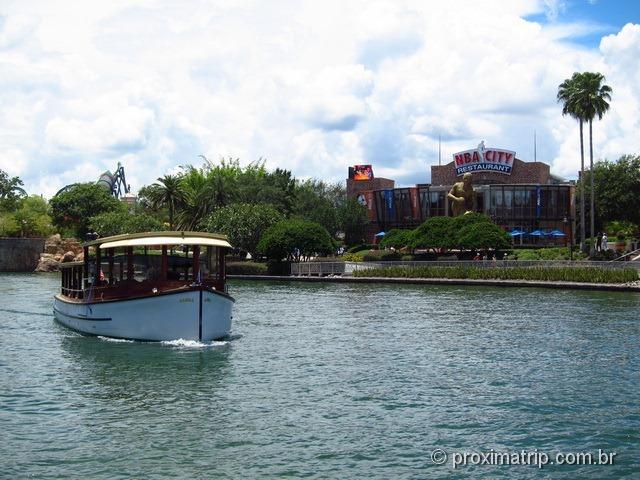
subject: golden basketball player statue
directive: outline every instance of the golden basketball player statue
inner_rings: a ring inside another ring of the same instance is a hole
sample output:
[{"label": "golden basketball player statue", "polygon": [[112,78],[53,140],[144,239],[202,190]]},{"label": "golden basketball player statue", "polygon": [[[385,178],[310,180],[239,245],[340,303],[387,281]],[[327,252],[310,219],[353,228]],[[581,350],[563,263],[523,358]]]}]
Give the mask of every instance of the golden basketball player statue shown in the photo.
[{"label": "golden basketball player statue", "polygon": [[472,185],[472,174],[468,172],[463,174],[462,181],[454,184],[446,197],[452,201],[452,206],[453,216],[458,216],[467,213],[475,211],[475,197]]}]

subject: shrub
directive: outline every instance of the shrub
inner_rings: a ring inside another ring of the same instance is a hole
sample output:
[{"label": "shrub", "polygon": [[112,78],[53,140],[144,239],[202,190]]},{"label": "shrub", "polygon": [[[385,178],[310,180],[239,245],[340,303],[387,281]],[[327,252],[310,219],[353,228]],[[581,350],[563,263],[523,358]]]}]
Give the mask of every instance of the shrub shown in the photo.
[{"label": "shrub", "polygon": [[509,248],[510,244],[508,234],[499,227],[492,223],[481,221],[480,222],[468,224],[461,228],[457,236],[457,242],[460,247],[470,249],[490,249],[499,250]]},{"label": "shrub", "polygon": [[363,260],[363,256],[368,252],[364,251],[360,251],[356,253],[346,253],[342,256],[342,260],[346,262],[362,262]]},{"label": "shrub", "polygon": [[226,273],[229,275],[267,275],[267,263],[249,262],[240,262],[234,261],[226,263]]},{"label": "shrub", "polygon": [[402,255],[398,252],[393,251],[389,250],[374,250],[366,253],[362,257],[364,261],[399,261]]},{"label": "shrub", "polygon": [[622,234],[622,235],[626,237],[630,237],[634,235],[640,229],[637,225],[631,222],[627,221],[613,221],[606,224],[605,231],[609,232],[613,232],[618,235]]},{"label": "shrub", "polygon": [[444,267],[438,266],[422,266],[418,267],[394,266],[393,267],[372,269],[354,272],[354,276],[362,277],[421,278],[483,279],[526,280],[559,281],[594,283],[626,283],[638,280],[638,272],[635,268],[615,269],[609,269],[598,267],[505,267],[487,268],[467,266]]},{"label": "shrub", "polygon": [[605,250],[607,251],[601,250],[603,251],[596,251],[590,256],[590,260],[595,261],[609,261],[614,260],[620,256],[619,252],[612,250]]},{"label": "shrub", "polygon": [[393,248],[400,249],[409,246],[413,243],[413,239],[414,235],[412,230],[400,229],[392,229],[386,233],[386,234],[380,242],[380,246],[383,248]]},{"label": "shrub", "polygon": [[291,262],[287,261],[281,261],[269,260],[267,263],[267,271],[268,275],[290,275],[291,271]]},{"label": "shrub", "polygon": [[433,217],[429,219],[414,230],[412,244],[410,245],[414,248],[429,248],[436,249],[451,248],[455,246],[453,224],[452,217]]},{"label": "shrub", "polygon": [[376,246],[372,244],[359,244],[352,247],[347,250],[347,253],[356,253],[361,251],[374,249]]},{"label": "shrub", "polygon": [[475,213],[471,213],[455,217],[432,217],[414,230],[411,246],[415,248],[428,248],[438,250],[456,248],[476,249],[499,248],[507,248],[510,244],[508,235],[494,224],[486,215]]}]

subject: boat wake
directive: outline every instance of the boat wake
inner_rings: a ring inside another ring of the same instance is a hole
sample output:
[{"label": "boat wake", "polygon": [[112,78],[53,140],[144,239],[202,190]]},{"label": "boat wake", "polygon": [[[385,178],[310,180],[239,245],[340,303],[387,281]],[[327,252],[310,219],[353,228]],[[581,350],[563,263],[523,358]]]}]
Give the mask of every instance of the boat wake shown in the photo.
[{"label": "boat wake", "polygon": [[116,343],[136,343],[134,342],[136,341],[127,339],[115,338],[104,336],[98,336],[97,338],[103,341],[111,342]]},{"label": "boat wake", "polygon": [[230,343],[227,341],[217,341],[203,342],[192,340],[178,339],[176,340],[166,341],[162,341],[161,344],[177,348],[207,348],[220,347],[228,345]]},{"label": "boat wake", "polygon": [[98,336],[97,338],[103,341],[114,343],[149,343],[178,348],[188,349],[193,348],[197,349],[200,348],[212,348],[225,346],[229,344],[229,340],[221,341],[202,342],[193,340],[179,339],[167,341],[156,342],[140,341],[102,336]]}]

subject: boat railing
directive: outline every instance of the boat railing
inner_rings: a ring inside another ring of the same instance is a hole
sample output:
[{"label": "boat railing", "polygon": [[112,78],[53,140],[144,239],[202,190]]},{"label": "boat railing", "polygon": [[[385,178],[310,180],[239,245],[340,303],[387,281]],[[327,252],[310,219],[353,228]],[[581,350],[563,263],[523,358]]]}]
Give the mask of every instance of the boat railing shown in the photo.
[{"label": "boat railing", "polygon": [[70,298],[83,298],[84,293],[84,289],[77,289],[65,287],[61,287],[61,293],[65,296],[69,297]]}]

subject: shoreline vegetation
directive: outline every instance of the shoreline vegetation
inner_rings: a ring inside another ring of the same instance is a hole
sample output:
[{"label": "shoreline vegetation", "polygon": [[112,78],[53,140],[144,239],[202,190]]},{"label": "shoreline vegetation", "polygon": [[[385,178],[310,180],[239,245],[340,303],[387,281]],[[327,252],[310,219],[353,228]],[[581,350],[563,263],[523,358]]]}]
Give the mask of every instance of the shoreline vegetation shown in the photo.
[{"label": "shoreline vegetation", "polygon": [[353,272],[353,277],[408,278],[435,278],[458,279],[493,280],[526,280],[554,282],[605,283],[629,283],[638,281],[638,271],[634,268],[610,269],[599,267],[511,267],[487,268],[468,266],[425,266],[415,267],[394,266],[383,268],[376,268]]},{"label": "shoreline vegetation", "polygon": [[[522,266],[511,266],[501,265],[494,267],[465,265],[398,265],[380,266],[380,262],[375,266],[354,271],[349,275],[330,275],[331,271],[313,270],[314,273],[299,275],[291,274],[287,264],[271,265],[260,262],[243,262],[235,261],[228,264],[228,275],[233,278],[267,278],[282,279],[319,278],[329,280],[339,278],[344,279],[355,278],[372,280],[377,279],[425,279],[521,281],[598,284],[623,284],[640,286],[640,273],[636,267],[610,268],[599,266],[542,265]],[[335,265],[342,262],[331,259]]]}]

